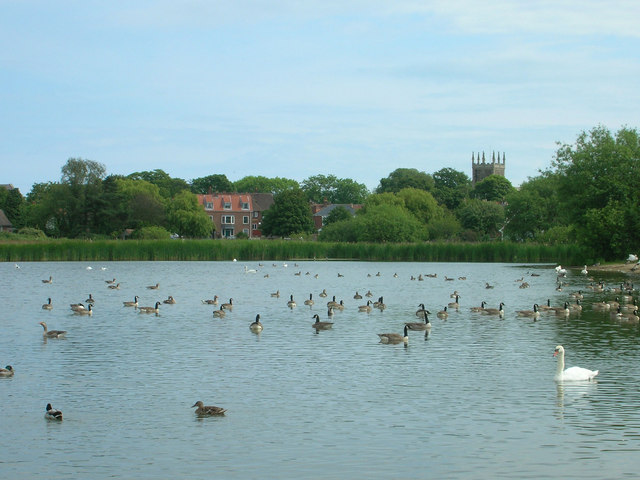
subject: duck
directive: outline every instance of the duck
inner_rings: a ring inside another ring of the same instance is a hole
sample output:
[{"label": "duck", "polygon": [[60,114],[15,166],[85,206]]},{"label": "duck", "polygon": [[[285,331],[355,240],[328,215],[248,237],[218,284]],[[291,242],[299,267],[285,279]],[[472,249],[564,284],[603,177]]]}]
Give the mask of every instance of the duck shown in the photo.
[{"label": "duck", "polygon": [[84,301],[87,303],[91,304],[95,303],[94,298],[93,298],[91,293],[90,293],[88,298]]},{"label": "duck", "polygon": [[280,297],[280,293],[278,289],[277,291],[270,294],[271,297],[278,298]]},{"label": "duck", "polygon": [[317,330],[327,330],[332,328],[333,324],[333,322],[320,321],[319,315],[315,314],[312,318],[316,319],[315,320],[315,322],[311,326]]},{"label": "duck", "polygon": [[312,294],[310,292],[309,297],[310,298],[306,300],[305,299],[304,304],[310,306],[314,305],[314,302],[312,298]]},{"label": "duck", "polygon": [[475,306],[470,308],[471,311],[474,312],[480,312],[484,311],[486,303],[487,302],[483,301],[481,302],[481,306]]},{"label": "duck", "polygon": [[44,279],[43,278],[42,283],[47,284],[51,284],[52,282],[52,276],[50,276],[49,279]]},{"label": "duck", "polygon": [[431,327],[431,323],[429,322],[428,315],[424,315],[424,322],[406,322],[404,327],[410,329],[408,330],[418,331],[422,331],[429,330]]},{"label": "duck", "polygon": [[0,368],[0,377],[10,377],[14,375],[14,370],[12,366],[10,365],[8,365],[3,368]]},{"label": "duck", "polygon": [[363,298],[362,295],[359,294],[358,291],[356,291],[353,297],[355,299],[361,299]]},{"label": "duck", "polygon": [[323,289],[321,293],[318,295],[322,298],[324,298],[328,296],[327,291],[326,293],[326,289]]},{"label": "duck", "polygon": [[221,304],[221,308],[223,308],[226,310],[232,310],[233,308],[233,298],[231,298],[230,297],[229,302]]},{"label": "duck", "polygon": [[420,318],[423,318],[427,316],[427,315],[431,313],[427,310],[426,309],[424,303],[420,303],[422,304],[419,304],[419,308],[415,313],[416,316]]},{"label": "duck", "polygon": [[287,305],[289,308],[293,308],[297,306],[297,304],[294,299],[292,294],[291,296],[290,294],[290,299],[287,303]]},{"label": "duck", "polygon": [[74,310],[73,313],[77,315],[85,315],[92,316],[93,312],[92,308],[92,304],[89,304],[87,308],[86,309],[82,309]]},{"label": "duck", "polygon": [[118,283],[114,285],[108,285],[108,287],[109,289],[118,290],[120,289],[120,283]]},{"label": "duck", "polygon": [[220,298],[216,295],[215,294],[213,299],[208,299],[202,300],[203,305],[204,304],[213,305],[218,305],[218,300]]},{"label": "duck", "polygon": [[448,307],[446,306],[440,311],[436,313],[437,317],[441,319],[445,319],[448,318],[448,310],[447,312]]},{"label": "duck", "polygon": [[263,326],[260,321],[260,317],[261,318],[259,314],[257,314],[254,322],[251,323],[249,327],[251,331],[255,333],[259,333],[263,330]]},{"label": "duck", "polygon": [[501,301],[498,308],[485,308],[482,312],[482,314],[489,315],[499,315],[500,317],[504,316],[504,310],[503,308],[505,304]]},{"label": "duck", "polygon": [[52,310],[53,306],[52,304],[52,300],[49,296],[48,301],[48,302],[42,305],[42,309],[47,310]]},{"label": "duck", "polygon": [[380,339],[380,343],[387,344],[395,344],[402,343],[407,344],[409,339],[408,338],[408,328],[405,324],[403,334],[393,333],[384,333],[378,334]]},{"label": "duck", "polygon": [[565,362],[565,351],[562,345],[555,346],[554,357],[557,357],[557,362],[556,373],[554,378],[557,382],[566,381],[589,381],[594,379],[598,375],[599,371],[597,370],[594,371],[579,367],[571,367],[565,370],[564,368]]},{"label": "duck", "polygon": [[123,306],[128,307],[133,307],[137,308],[138,306],[138,302],[139,298],[140,297],[136,296],[134,297],[134,301],[123,301]]},{"label": "duck", "polygon": [[459,295],[454,296],[455,300],[456,301],[448,303],[448,307],[458,309],[459,307]]},{"label": "duck", "polygon": [[154,307],[144,306],[146,307],[138,307],[139,314],[140,313],[150,314],[153,313],[158,314],[159,310],[160,302],[156,302]]},{"label": "duck", "polygon": [[66,331],[58,330],[48,330],[47,324],[44,322],[40,322],[38,323],[42,326],[44,330],[43,337],[48,338],[59,338],[63,336],[67,333]]},{"label": "duck", "polygon": [[494,287],[495,286],[491,285],[487,282],[485,284],[485,289],[493,289]]},{"label": "duck", "polygon": [[517,311],[517,315],[521,317],[525,317],[538,318],[540,314],[540,313],[538,309],[538,304],[534,304],[533,306],[533,310],[525,310]]},{"label": "duck", "polygon": [[105,280],[105,283],[110,284],[115,284],[116,282],[116,278],[114,277],[113,279],[109,280]]},{"label": "duck", "polygon": [[223,306],[219,306],[221,307],[217,310],[214,310],[213,312],[213,316],[216,317],[221,318],[225,317],[226,313]]},{"label": "duck", "polygon": [[223,415],[227,411],[224,408],[215,406],[205,406],[202,401],[197,401],[191,408],[197,407],[194,413],[199,416],[204,416]]},{"label": "duck", "polygon": [[154,284],[156,285],[152,285],[145,287],[148,289],[153,289],[151,290],[159,289],[159,283]]},{"label": "duck", "polygon": [[59,421],[63,420],[63,415],[61,411],[53,408],[51,404],[49,402],[46,406],[45,418],[48,420]]},{"label": "duck", "polygon": [[163,301],[164,304],[176,304],[176,302],[174,298],[170,295],[169,294],[168,298]]},{"label": "duck", "polygon": [[371,300],[368,300],[366,305],[361,305],[358,307],[358,311],[367,313],[371,312],[372,308],[372,304]]}]

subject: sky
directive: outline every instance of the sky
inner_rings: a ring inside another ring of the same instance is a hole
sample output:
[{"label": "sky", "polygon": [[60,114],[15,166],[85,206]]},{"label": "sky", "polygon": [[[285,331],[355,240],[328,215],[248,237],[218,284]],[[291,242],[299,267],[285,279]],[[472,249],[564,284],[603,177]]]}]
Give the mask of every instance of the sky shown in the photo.
[{"label": "sky", "polygon": [[11,183],[27,195],[34,183],[60,181],[62,167],[70,157],[102,162],[110,175],[159,169],[184,180],[224,173],[232,182],[249,175],[290,178],[300,182],[314,175],[333,175],[362,183],[372,190],[396,168],[414,168],[431,174],[447,166],[471,175],[471,154],[501,152],[506,156],[506,176],[515,187],[550,166],[559,144],[573,144],[580,133],[601,125],[615,132],[623,127],[637,128],[640,99],[640,3],[635,0],[532,0],[528,1],[426,0],[156,0],[100,1],[0,0],[0,184]]}]

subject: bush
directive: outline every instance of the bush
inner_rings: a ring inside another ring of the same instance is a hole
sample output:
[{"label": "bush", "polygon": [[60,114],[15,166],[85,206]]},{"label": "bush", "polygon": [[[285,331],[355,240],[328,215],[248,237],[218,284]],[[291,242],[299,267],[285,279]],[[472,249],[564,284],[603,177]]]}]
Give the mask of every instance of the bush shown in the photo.
[{"label": "bush", "polygon": [[39,229],[29,227],[25,227],[18,230],[17,234],[27,238],[38,239],[43,239],[47,238],[45,232]]},{"label": "bush", "polygon": [[149,227],[143,227],[134,231],[132,235],[132,238],[140,240],[155,240],[170,239],[171,233],[167,230],[161,227],[155,226]]}]

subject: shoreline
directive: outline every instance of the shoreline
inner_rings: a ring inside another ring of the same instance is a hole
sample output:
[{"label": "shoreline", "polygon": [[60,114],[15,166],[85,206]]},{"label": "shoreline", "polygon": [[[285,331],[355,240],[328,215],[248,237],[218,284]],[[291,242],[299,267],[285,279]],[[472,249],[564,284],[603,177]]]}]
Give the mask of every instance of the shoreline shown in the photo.
[{"label": "shoreline", "polygon": [[637,262],[632,262],[626,263],[615,263],[602,265],[592,266],[588,266],[587,269],[589,271],[599,271],[614,272],[632,274],[640,274],[640,267]]}]

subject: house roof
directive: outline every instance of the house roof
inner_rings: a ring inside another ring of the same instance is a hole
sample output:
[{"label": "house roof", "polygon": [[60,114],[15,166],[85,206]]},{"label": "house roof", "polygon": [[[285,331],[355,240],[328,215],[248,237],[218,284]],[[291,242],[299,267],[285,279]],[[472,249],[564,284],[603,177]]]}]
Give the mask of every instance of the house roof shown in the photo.
[{"label": "house roof", "polygon": [[268,209],[273,205],[274,201],[273,194],[269,193],[255,193],[250,195],[253,197],[254,203],[254,209],[258,211],[264,211]]},{"label": "house roof", "polygon": [[322,217],[326,216],[334,209],[338,207],[342,207],[346,209],[351,215],[355,215],[356,211],[360,209],[363,205],[347,204],[331,204],[326,206],[325,206],[316,212],[313,216],[322,216]]},{"label": "house roof", "polygon": [[5,214],[3,210],[0,209],[0,226],[3,227],[12,227],[12,225],[11,223]]},{"label": "house roof", "polygon": [[[208,211],[249,211],[253,210],[252,199],[250,194],[228,193],[216,193],[214,194],[202,194],[198,195],[198,200],[199,204],[204,205],[207,203],[212,203],[214,208],[207,208]],[[243,202],[248,204],[248,208],[243,209],[242,206]],[[230,204],[230,208],[224,208],[225,204]]]}]

